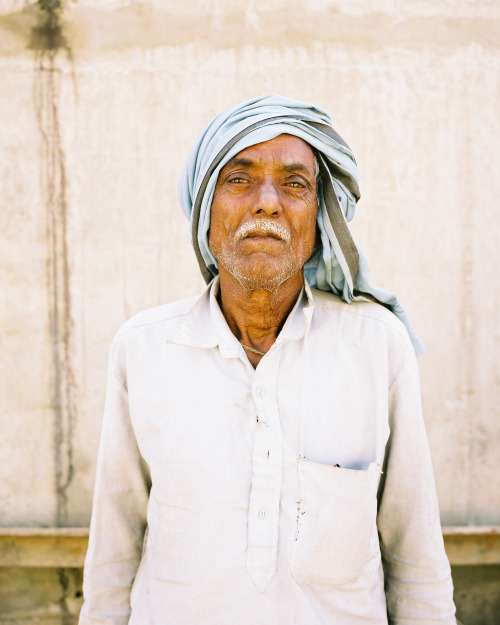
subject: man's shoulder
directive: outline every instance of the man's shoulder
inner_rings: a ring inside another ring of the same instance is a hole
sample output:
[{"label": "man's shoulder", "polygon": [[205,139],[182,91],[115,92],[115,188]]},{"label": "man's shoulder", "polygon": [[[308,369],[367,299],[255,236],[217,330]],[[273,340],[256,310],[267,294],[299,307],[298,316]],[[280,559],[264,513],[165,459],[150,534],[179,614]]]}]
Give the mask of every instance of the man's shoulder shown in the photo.
[{"label": "man's shoulder", "polygon": [[115,336],[114,343],[133,333],[152,331],[159,328],[167,335],[171,334],[182,320],[189,312],[200,298],[200,294],[162,305],[146,309],[137,313],[126,321],[119,329]]},{"label": "man's shoulder", "polygon": [[398,337],[406,343],[410,344],[409,336],[404,325],[393,312],[379,303],[370,301],[366,299],[347,303],[338,296],[330,292],[323,291],[316,289],[311,289],[314,300],[315,308],[320,314],[341,316],[343,323],[355,325],[361,325],[378,332],[383,332],[391,334]]}]

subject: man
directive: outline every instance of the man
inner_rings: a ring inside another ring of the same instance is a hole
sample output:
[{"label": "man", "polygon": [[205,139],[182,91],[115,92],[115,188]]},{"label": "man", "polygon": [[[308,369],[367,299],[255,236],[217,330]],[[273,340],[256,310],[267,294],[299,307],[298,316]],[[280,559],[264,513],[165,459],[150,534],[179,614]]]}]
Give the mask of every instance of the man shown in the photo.
[{"label": "man", "polygon": [[194,249],[209,285],[203,295],[146,311],[129,320],[118,332],[111,351],[108,388],[98,466],[89,549],[86,562],[81,625],[230,624],[272,625],[455,624],[449,564],[444,552],[430,458],[421,413],[415,351],[421,349],[395,296],[369,284],[367,265],[351,238],[344,219],[351,218],[359,195],[355,159],[322,110],[274,95],[246,102],[220,115],[203,131],[188,160],[179,188],[182,206],[191,219]]}]

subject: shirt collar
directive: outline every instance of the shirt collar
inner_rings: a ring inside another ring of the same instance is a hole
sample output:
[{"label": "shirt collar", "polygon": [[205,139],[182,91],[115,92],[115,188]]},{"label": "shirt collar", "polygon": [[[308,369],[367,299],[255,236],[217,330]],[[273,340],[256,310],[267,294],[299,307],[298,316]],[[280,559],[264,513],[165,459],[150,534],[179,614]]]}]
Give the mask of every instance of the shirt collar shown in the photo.
[{"label": "shirt collar", "polygon": [[[217,298],[220,286],[218,275],[207,287],[183,319],[174,334],[168,339],[168,343],[201,348],[211,348],[219,345],[223,357],[237,357],[241,350],[241,345],[231,331],[221,311]],[[309,284],[304,279],[304,286],[276,341],[276,346],[287,340],[297,340],[304,336],[311,322],[314,306],[313,296]]]},{"label": "shirt collar", "polygon": [[169,343],[191,347],[210,348],[217,346],[217,338],[213,324],[211,321],[210,304],[210,294],[217,277],[212,283],[208,285],[196,301],[192,307],[183,318],[172,335],[166,340]]}]

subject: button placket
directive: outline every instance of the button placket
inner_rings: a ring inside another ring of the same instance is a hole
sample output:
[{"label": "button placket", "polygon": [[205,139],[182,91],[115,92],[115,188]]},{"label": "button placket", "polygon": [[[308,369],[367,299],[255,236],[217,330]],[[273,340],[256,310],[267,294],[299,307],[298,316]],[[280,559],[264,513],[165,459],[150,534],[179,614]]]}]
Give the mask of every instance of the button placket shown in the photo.
[{"label": "button placket", "polygon": [[274,354],[268,354],[268,359],[261,362],[255,374],[253,386],[253,395],[258,417],[254,432],[252,459],[252,486],[250,498],[248,524],[247,571],[257,589],[263,593],[276,571],[279,513],[279,508],[281,493],[283,452],[281,430],[277,408],[276,393],[276,384],[280,350],[276,350]]}]

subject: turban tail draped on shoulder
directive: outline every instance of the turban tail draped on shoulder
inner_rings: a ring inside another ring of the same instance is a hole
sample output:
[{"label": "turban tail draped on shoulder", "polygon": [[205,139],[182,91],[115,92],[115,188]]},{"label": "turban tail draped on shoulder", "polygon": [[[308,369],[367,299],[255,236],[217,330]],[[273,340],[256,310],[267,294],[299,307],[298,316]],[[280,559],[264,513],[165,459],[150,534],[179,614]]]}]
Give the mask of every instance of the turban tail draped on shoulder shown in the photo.
[{"label": "turban tail draped on shoulder", "polygon": [[217,262],[209,249],[208,236],[210,221],[210,209],[219,172],[228,161],[247,147],[270,140],[282,134],[294,135],[302,139],[315,149],[319,159],[320,177],[318,188],[318,214],[317,221],[322,243],[304,267],[305,277],[311,286],[337,294],[347,303],[361,299],[374,299],[392,311],[406,326],[417,354],[423,353],[424,346],[415,334],[404,310],[394,294],[370,283],[368,262],[353,240],[347,225],[354,215],[356,203],[360,197],[357,164],[349,147],[333,128],[328,114],[316,106],[275,95],[268,95],[244,102],[221,113],[202,131],[191,151],[180,179],[178,188],[181,207],[191,223],[192,241],[203,276],[208,283],[218,272]]}]

